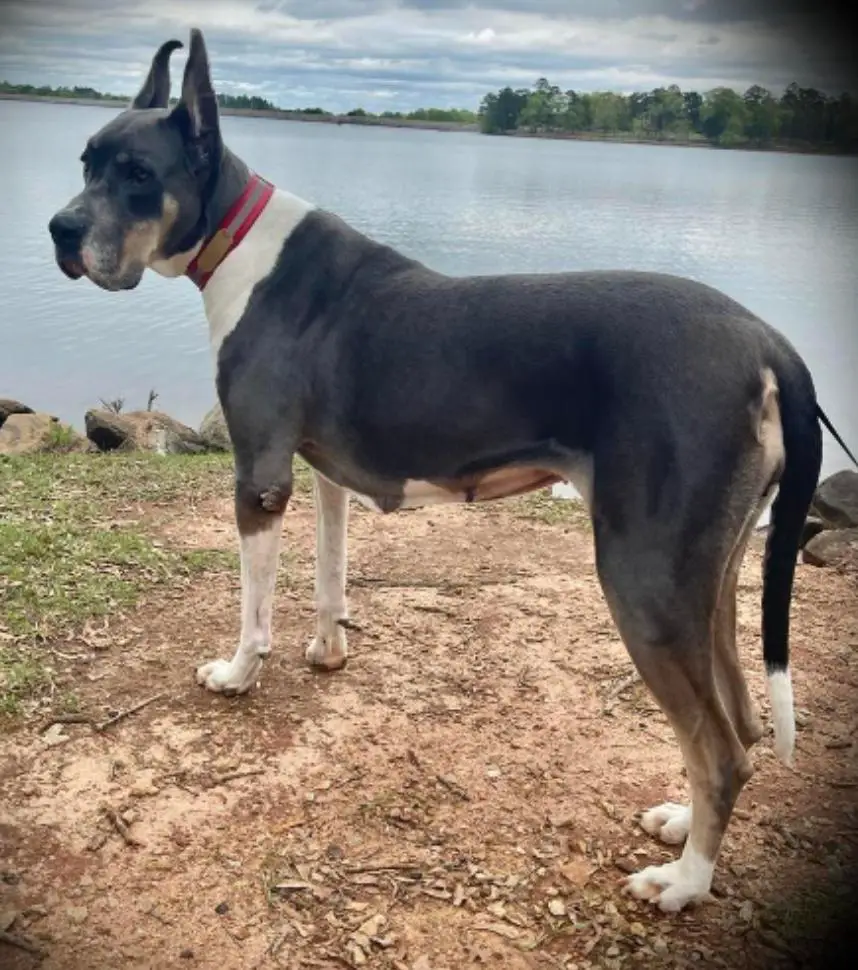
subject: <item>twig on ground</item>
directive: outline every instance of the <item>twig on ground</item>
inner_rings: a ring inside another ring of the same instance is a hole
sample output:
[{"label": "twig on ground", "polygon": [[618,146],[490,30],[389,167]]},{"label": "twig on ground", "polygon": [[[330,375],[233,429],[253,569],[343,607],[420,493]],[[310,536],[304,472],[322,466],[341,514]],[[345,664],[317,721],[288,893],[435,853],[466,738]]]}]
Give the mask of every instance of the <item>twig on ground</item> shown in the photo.
[{"label": "twig on ground", "polygon": [[416,862],[406,862],[402,863],[388,862],[389,863],[368,864],[345,867],[345,871],[349,873],[365,873],[393,871],[408,871],[422,875],[422,870],[420,864]]},{"label": "twig on ground", "polygon": [[138,712],[144,708],[165,696],[165,692],[160,692],[123,711],[121,711],[104,721],[94,725],[95,729],[100,732],[113,725],[119,721]]},{"label": "twig on ground", "polygon": [[133,835],[128,826],[116,810],[108,806],[104,806],[103,812],[123,839],[128,846],[135,847],[140,847],[145,844]]},{"label": "twig on ground", "polygon": [[27,939],[5,931],[0,931],[0,942],[12,947],[17,948],[32,955],[42,958],[47,954],[41,947]]},{"label": "twig on ground", "polygon": [[252,769],[237,770],[213,777],[206,787],[211,788],[224,784],[234,780],[261,775],[265,772],[266,768],[256,768]]},{"label": "twig on ground", "polygon": [[640,676],[636,669],[629,674],[620,680],[621,681],[612,688],[606,696],[604,700],[609,701],[619,696],[624,691],[641,680]]},{"label": "twig on ground", "polygon": [[69,713],[67,714],[58,714],[51,717],[42,725],[39,731],[43,734],[56,724],[91,724],[93,720],[89,715],[78,713]]},{"label": "twig on ground", "polygon": [[452,779],[446,777],[440,774],[436,774],[436,779],[439,783],[452,793],[464,801],[470,801],[470,797],[467,791]]}]

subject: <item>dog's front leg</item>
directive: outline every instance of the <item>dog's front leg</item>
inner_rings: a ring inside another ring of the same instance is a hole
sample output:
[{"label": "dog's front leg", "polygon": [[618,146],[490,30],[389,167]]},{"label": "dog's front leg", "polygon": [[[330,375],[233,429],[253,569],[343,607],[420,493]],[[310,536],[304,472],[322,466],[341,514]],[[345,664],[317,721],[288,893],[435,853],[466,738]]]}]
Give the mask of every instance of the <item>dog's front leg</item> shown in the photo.
[{"label": "dog's front leg", "polygon": [[240,540],[242,601],[241,606],[241,631],[239,645],[231,661],[217,660],[199,666],[196,679],[210,690],[229,695],[246,692],[257,682],[263,662],[270,652],[272,611],[284,511],[291,493],[291,482],[261,491],[245,488],[239,483],[236,488],[236,519]]},{"label": "dog's front leg", "polygon": [[314,474],[314,489],[316,508],[317,549],[316,554],[316,581],[317,633],[306,652],[306,658],[311,664],[331,670],[341,667],[347,658],[347,640],[343,623],[348,617],[346,594],[348,492],[318,474]]}]

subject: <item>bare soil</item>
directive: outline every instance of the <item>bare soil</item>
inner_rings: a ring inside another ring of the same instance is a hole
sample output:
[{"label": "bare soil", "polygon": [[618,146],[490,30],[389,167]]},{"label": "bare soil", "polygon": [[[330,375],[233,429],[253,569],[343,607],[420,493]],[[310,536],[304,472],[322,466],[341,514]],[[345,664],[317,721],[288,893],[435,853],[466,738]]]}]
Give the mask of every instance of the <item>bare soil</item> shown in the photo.
[{"label": "bare soil", "polygon": [[[351,656],[346,668],[332,675],[307,670],[302,653],[314,630],[312,503],[301,496],[290,511],[277,607],[274,652],[256,692],[233,700],[208,694],[193,681],[198,662],[231,655],[238,628],[238,573],[209,573],[189,587],[154,593],[129,617],[54,646],[58,686],[76,693],[81,713],[99,722],[155,696],[150,703],[100,731],[87,723],[23,723],[0,741],[0,932],[0,965],[6,970],[164,970],[175,967],[221,970],[368,967],[425,970],[696,966],[729,968],[803,966],[823,955],[830,928],[841,920],[856,840],[856,690],[858,686],[858,588],[855,577],[800,565],[794,605],[793,672],[800,727],[795,771],[774,760],[769,734],[754,751],[757,772],[744,791],[723,848],[711,902],[671,918],[620,894],[618,882],[627,870],[676,856],[635,825],[639,810],[685,796],[680,757],[669,727],[634,672],[600,594],[587,527],[521,518],[506,503],[379,516],[353,509],[350,552]],[[192,510],[154,505],[146,514],[166,544],[234,549],[230,502],[211,500]],[[740,590],[740,639],[751,690],[768,717],[759,638],[759,544],[748,555]]]}]

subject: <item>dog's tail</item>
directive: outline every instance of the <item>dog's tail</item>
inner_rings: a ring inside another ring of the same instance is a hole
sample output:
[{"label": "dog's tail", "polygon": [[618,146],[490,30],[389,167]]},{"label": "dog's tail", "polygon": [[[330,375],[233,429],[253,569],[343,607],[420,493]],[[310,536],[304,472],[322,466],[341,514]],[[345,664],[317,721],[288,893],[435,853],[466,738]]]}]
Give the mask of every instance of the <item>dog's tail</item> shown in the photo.
[{"label": "dog's tail", "polygon": [[779,374],[780,409],[785,458],[776,499],[772,508],[763,569],[762,624],[763,654],[767,676],[774,731],[774,750],[778,758],[787,765],[791,763],[795,738],[794,706],[789,661],[790,607],[796,563],[805,521],[818,482],[821,465],[822,446],[818,407],[810,375],[802,366],[797,372]]}]

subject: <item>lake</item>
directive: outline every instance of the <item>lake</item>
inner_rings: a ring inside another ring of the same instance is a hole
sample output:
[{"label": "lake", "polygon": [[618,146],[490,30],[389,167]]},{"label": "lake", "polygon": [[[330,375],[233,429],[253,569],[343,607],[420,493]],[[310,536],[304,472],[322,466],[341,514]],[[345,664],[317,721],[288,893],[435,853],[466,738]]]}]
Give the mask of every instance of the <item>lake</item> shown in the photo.
[{"label": "lake", "polygon": [[[222,120],[226,143],[269,180],[340,215],[360,230],[450,274],[602,268],[650,269],[695,277],[723,290],[784,332],[804,356],[814,374],[822,406],[855,451],[858,434],[858,159],[533,139],[493,138],[474,134],[343,126],[229,117]],[[168,281],[149,273],[136,291],[110,295],[85,282],[68,281],[55,266],[46,222],[81,186],[79,155],[87,137],[109,120],[115,109],[0,101],[5,190],[0,196],[0,298],[0,395],[18,398],[82,428],[84,411],[103,399],[125,398],[126,409],[145,407],[150,388],[158,391],[157,407],[194,426],[214,401],[213,369],[201,299],[189,280]],[[850,465],[826,433],[824,474]]]}]

